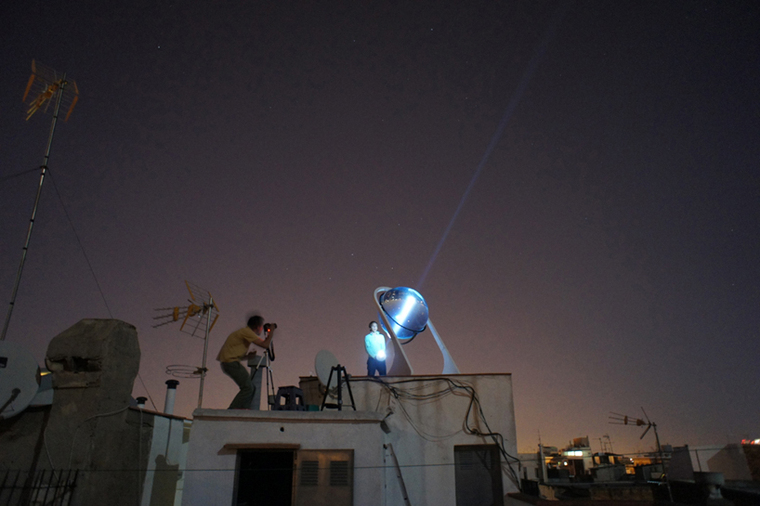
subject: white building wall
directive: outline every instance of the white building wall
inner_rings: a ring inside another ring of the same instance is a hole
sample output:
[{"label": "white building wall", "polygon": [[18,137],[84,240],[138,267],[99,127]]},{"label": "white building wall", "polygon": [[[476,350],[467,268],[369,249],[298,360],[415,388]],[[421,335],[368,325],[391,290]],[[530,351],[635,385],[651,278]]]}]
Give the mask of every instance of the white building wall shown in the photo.
[{"label": "white building wall", "polygon": [[148,506],[172,498],[173,502],[165,505],[180,504],[182,488],[183,468],[185,467],[188,442],[184,436],[185,428],[190,422],[179,417],[169,417],[155,414],[151,418],[153,422],[152,436],[142,493],[142,506]]},{"label": "white building wall", "polygon": [[[391,430],[384,438],[386,443],[391,443],[398,459],[411,504],[418,506],[456,506],[454,447],[460,445],[495,444],[491,437],[468,434],[465,422],[470,406],[469,419],[470,430],[474,429],[482,433],[498,433],[503,435],[506,452],[517,458],[516,432],[510,374],[467,374],[439,376],[387,377],[382,380],[393,387],[418,397],[424,396],[435,397],[424,401],[394,397],[386,387],[379,383],[364,381],[359,377],[352,384],[357,409],[389,414],[384,421]],[[385,471],[387,504],[403,504],[403,496],[394,470],[389,468]],[[502,485],[504,494],[518,491],[517,485],[511,480],[507,465],[502,456]],[[475,392],[483,414],[482,418],[477,402],[471,406],[471,394],[463,388],[452,387],[451,382],[462,387],[470,387]],[[514,471],[519,477],[518,463],[512,463]],[[447,395],[433,395],[449,389]],[[387,464],[392,466],[392,460],[387,458]]]},{"label": "white building wall", "polygon": [[724,478],[728,480],[752,480],[751,474],[742,445],[736,444],[727,444],[725,445],[689,446],[693,470],[697,472],[720,472],[724,474]]},{"label": "white building wall", "polygon": [[[361,497],[379,497],[382,493],[382,476],[377,470],[382,469],[382,431],[379,427],[381,416],[375,413],[348,411],[336,412],[254,411],[197,409],[194,414],[183,493],[182,506],[231,505],[235,486],[235,469],[238,448],[291,447],[302,449],[354,449],[354,498]],[[375,470],[366,473],[363,469]]]},{"label": "white building wall", "polygon": [[[389,449],[390,443],[397,456],[410,502],[416,506],[456,506],[454,447],[458,445],[476,445],[495,444],[490,436],[469,434],[467,429],[501,434],[507,452],[516,458],[516,434],[511,379],[509,374],[437,376],[386,377],[382,380],[399,394],[394,396],[388,387],[365,378],[352,378],[351,386],[358,412],[346,406],[343,411],[327,410],[320,412],[274,411],[196,410],[190,439],[182,505],[187,506],[213,504],[230,505],[233,497],[237,448],[288,445],[302,449],[354,449],[354,504],[358,506],[404,505],[401,487]],[[502,456],[502,484],[504,494],[518,491]],[[512,463],[514,473],[519,475],[518,463]],[[348,393],[343,391],[344,402],[349,403]],[[409,396],[430,397],[420,401]],[[472,390],[479,402],[472,402]]]},{"label": "white building wall", "polygon": [[538,452],[534,453],[521,453],[517,456],[520,460],[522,469],[519,477],[530,480],[539,480],[539,466],[540,468]]}]

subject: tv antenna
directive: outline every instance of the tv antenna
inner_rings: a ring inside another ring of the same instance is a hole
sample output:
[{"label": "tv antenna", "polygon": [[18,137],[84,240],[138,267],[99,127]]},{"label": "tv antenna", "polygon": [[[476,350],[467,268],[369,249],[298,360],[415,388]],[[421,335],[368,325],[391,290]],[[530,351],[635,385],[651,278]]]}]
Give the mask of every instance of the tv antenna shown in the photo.
[{"label": "tv antenna", "polygon": [[200,367],[185,365],[169,365],[166,369],[166,373],[176,377],[187,378],[200,378],[198,408],[202,408],[203,391],[206,372],[209,371],[206,367],[209,335],[219,317],[219,309],[210,293],[206,290],[185,280],[190,297],[188,305],[154,309],[164,313],[152,319],[160,321],[152,327],[156,328],[182,320],[180,331],[197,338],[204,339],[204,345],[202,363]]},{"label": "tv antenna", "polygon": [[611,440],[609,434],[604,434],[602,437],[598,438],[601,448],[602,453],[614,453]]},{"label": "tv antenna", "polygon": [[658,458],[663,469],[663,474],[671,501],[673,500],[669,483],[667,479],[667,475],[664,471],[664,463],[663,454],[657,430],[657,425],[650,420],[643,407],[642,408],[646,421],[642,419],[631,417],[617,413],[611,412],[610,420],[609,424],[627,425],[646,426],[646,428],[640,437],[641,441],[650,429],[654,429],[657,447]]},{"label": "tv antenna", "polygon": [[642,407],[641,409],[645,416],[646,420],[631,417],[617,413],[611,412],[611,416],[608,418],[614,421],[608,422],[611,424],[627,425],[646,426],[646,428],[640,437],[641,440],[650,429],[654,428],[658,451],[661,451],[659,439],[657,432],[656,423],[652,422]]},{"label": "tv antenna", "polygon": [[35,219],[48,166],[55,131],[60,111],[62,106],[66,112],[65,121],[70,117],[79,95],[76,83],[72,80],[67,80],[65,73],[61,74],[50,68],[40,64],[32,60],[32,72],[23,96],[22,101],[29,106],[26,112],[26,121],[39,111],[47,112],[54,102],[52,121],[47,146],[43,160],[38,186],[21,259],[13,289],[10,304],[0,338],[0,341],[5,340],[14,306],[33,229]]}]

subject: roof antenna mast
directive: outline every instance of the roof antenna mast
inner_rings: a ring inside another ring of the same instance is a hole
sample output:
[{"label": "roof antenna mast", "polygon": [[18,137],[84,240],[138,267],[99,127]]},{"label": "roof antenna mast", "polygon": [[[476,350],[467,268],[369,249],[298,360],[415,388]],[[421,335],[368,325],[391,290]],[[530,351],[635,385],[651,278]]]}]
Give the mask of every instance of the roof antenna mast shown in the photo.
[{"label": "roof antenna mast", "polygon": [[5,340],[14,306],[29,245],[43,185],[47,170],[56,126],[60,111],[62,106],[66,112],[65,121],[69,118],[78,99],[78,89],[76,83],[72,80],[67,80],[65,73],[61,74],[50,68],[38,63],[32,60],[32,74],[29,79],[22,101],[28,105],[26,113],[26,120],[30,119],[37,111],[47,112],[54,101],[53,116],[47,146],[42,164],[40,177],[26,238],[8,310],[0,339]]},{"label": "roof antenna mast", "polygon": [[[197,367],[185,365],[169,365],[166,369],[166,373],[176,377],[189,378],[200,378],[198,408],[202,408],[203,393],[205,377],[208,370],[206,366],[209,335],[219,316],[219,309],[210,293],[194,284],[185,281],[190,297],[188,301],[189,305],[163,308],[156,308],[162,313],[152,319],[160,321],[152,327],[155,328],[178,321],[182,319],[181,331],[191,336],[203,339],[204,345],[202,363],[201,367]],[[205,328],[205,332],[201,331]]]},{"label": "roof antenna mast", "polygon": [[657,430],[657,424],[650,420],[643,407],[641,408],[646,420],[612,412],[610,414],[615,416],[609,416],[610,424],[627,425],[646,426],[646,428],[639,438],[643,439],[650,429],[654,429],[655,438],[656,440],[658,457],[663,470],[663,476],[671,502],[673,500],[668,475],[665,471],[665,466],[662,448],[660,442]]}]

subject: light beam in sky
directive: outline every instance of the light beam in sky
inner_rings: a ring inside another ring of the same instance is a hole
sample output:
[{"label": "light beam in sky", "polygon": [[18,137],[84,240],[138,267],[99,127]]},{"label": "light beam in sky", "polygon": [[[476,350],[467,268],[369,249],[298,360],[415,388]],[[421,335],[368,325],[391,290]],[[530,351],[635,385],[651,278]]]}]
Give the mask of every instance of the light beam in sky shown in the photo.
[{"label": "light beam in sky", "polygon": [[547,29],[541,42],[535,51],[512,97],[505,110],[498,126],[459,203],[450,221],[436,247],[416,286],[416,290],[421,290],[425,280],[469,195],[506,126],[529,84],[538,65],[556,31],[558,24],[569,8],[572,3],[566,3],[556,11]]}]

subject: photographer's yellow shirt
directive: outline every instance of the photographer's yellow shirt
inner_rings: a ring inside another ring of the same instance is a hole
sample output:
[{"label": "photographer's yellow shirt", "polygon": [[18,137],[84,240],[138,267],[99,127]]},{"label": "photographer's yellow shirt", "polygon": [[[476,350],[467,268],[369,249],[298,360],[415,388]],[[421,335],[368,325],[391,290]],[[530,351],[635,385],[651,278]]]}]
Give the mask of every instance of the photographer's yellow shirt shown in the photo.
[{"label": "photographer's yellow shirt", "polygon": [[226,340],[216,359],[221,362],[235,362],[240,360],[248,353],[248,349],[251,343],[260,343],[262,339],[249,327],[245,327],[231,333]]}]

